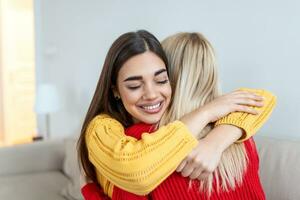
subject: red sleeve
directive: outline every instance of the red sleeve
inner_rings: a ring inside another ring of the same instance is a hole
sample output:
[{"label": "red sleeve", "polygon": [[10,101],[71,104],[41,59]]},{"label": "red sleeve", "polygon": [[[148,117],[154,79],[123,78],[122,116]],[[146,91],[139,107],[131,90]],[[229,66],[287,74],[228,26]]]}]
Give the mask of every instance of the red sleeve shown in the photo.
[{"label": "red sleeve", "polygon": [[81,192],[85,200],[110,200],[110,198],[105,194],[104,193],[102,188],[100,187],[95,183],[87,183],[86,185],[81,188]]},{"label": "red sleeve", "polygon": [[116,186],[115,185],[113,191],[113,195],[112,199],[121,200],[148,200],[148,196],[147,195],[145,196],[138,195],[131,193],[119,188]]}]

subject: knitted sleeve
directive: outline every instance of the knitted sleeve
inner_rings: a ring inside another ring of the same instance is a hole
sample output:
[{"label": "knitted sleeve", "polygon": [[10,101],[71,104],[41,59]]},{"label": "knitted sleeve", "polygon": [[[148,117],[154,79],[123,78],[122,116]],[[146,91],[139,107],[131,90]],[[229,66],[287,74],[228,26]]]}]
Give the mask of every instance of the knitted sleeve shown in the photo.
[{"label": "knitted sleeve", "polygon": [[256,133],[259,129],[266,121],[268,119],[274,108],[276,103],[276,97],[271,93],[269,91],[258,89],[241,88],[240,90],[248,91],[256,93],[256,94],[264,97],[264,106],[262,107],[255,107],[256,110],[259,111],[259,114],[255,115],[250,114],[242,112],[235,112],[228,115],[219,120],[215,123],[215,127],[216,126],[223,124],[228,124],[236,126],[243,129],[245,133],[237,142],[242,142],[248,139]]},{"label": "knitted sleeve", "polygon": [[111,183],[127,191],[140,195],[144,195],[149,193],[171,174],[190,151],[197,145],[197,141],[182,122],[176,121],[167,125],[162,127],[151,135],[147,133],[143,133],[142,138],[138,140],[132,137],[125,135],[123,126],[116,120],[107,115],[97,115],[90,123],[86,132],[86,142],[90,161],[92,162],[96,169],[97,174],[100,174],[107,178]]}]

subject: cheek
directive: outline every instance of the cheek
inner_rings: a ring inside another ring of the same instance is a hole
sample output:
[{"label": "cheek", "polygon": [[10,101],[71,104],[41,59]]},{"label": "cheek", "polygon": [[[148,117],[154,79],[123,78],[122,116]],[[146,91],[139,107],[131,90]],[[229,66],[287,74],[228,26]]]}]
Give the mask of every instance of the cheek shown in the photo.
[{"label": "cheek", "polygon": [[165,90],[165,95],[168,100],[170,100],[172,95],[172,90],[170,85],[168,85]]},{"label": "cheek", "polygon": [[124,85],[118,83],[118,91],[121,98],[121,100],[124,106],[126,107],[126,105],[131,104],[131,100],[132,101],[130,93],[128,92]]},{"label": "cheek", "polygon": [[119,90],[119,91],[121,98],[122,102],[124,106],[129,105],[136,104],[136,103],[138,100],[139,99],[137,94],[136,93],[136,92],[131,91],[124,88],[122,89]]}]

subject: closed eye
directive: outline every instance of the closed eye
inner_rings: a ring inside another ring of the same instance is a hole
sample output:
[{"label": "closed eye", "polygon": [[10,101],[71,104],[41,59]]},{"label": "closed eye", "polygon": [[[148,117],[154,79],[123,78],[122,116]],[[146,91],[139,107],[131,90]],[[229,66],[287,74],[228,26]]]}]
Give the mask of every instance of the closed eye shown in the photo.
[{"label": "closed eye", "polygon": [[164,84],[168,83],[169,80],[167,79],[162,81],[158,81],[156,82],[160,84]]},{"label": "closed eye", "polygon": [[127,88],[131,90],[135,90],[141,87],[139,86],[127,86]]}]

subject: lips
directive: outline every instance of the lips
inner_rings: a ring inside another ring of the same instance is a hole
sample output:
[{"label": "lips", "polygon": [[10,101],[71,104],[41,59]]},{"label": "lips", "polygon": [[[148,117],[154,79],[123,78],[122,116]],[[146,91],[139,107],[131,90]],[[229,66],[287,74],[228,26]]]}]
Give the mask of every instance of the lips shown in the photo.
[{"label": "lips", "polygon": [[150,114],[154,114],[160,112],[161,109],[163,104],[163,101],[160,102],[151,104],[137,106],[145,112]]}]

